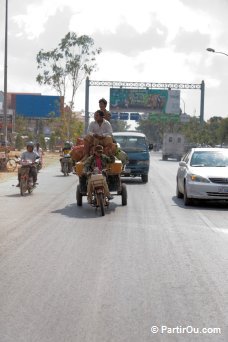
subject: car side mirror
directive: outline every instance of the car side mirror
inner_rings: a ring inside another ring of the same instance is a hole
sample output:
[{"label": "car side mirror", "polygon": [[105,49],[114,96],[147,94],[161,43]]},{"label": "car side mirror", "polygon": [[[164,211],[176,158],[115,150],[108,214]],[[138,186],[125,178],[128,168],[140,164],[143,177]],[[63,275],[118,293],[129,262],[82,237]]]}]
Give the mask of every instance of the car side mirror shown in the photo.
[{"label": "car side mirror", "polygon": [[179,164],[179,166],[186,167],[187,165],[185,161],[180,161]]}]

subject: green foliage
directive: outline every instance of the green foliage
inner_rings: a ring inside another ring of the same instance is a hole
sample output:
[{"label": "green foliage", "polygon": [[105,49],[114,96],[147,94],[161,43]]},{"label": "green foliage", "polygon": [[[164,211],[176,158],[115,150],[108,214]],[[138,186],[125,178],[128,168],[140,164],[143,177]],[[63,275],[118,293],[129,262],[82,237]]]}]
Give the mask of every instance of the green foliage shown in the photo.
[{"label": "green foliage", "polygon": [[[96,55],[101,54],[101,48],[96,49],[92,49],[95,41],[90,37],[86,35],[78,36],[73,32],[68,32],[58,45],[54,50],[45,52],[43,49],[39,51],[36,58],[37,62],[37,66],[40,72],[35,79],[40,85],[44,84],[50,86],[55,89],[60,96],[66,96],[67,89],[71,88],[71,95],[70,108],[72,109],[74,105],[74,99],[76,92],[82,81],[96,69]],[[70,83],[71,87],[68,87]]]},{"label": "green foliage", "polygon": [[20,150],[24,147],[24,143],[23,139],[19,133],[16,138],[15,144],[15,148],[18,150]]},{"label": "green foliage", "polygon": [[50,137],[49,144],[49,148],[52,152],[53,151],[56,144],[56,139],[57,141],[55,133],[52,133]]},{"label": "green foliage", "polygon": [[22,116],[16,116],[15,121],[15,128],[16,132],[20,133],[21,135],[25,135],[27,134],[27,130],[28,120]]},{"label": "green foliage", "polygon": [[221,145],[224,144],[228,145],[228,118],[224,118],[226,119],[223,119],[219,128],[219,138]]},{"label": "green foliage", "polygon": [[46,150],[46,143],[45,139],[44,134],[39,134],[37,137],[36,142],[39,142],[40,143],[40,147],[44,150]]},{"label": "green foliage", "polygon": [[112,126],[113,132],[123,132],[129,129],[130,125],[128,125],[126,121],[122,120],[111,120],[110,122]]},{"label": "green foliage", "polygon": [[202,126],[196,117],[191,118],[189,123],[165,123],[161,122],[159,123],[155,123],[150,120],[143,120],[139,122],[137,129],[145,134],[151,142],[161,143],[163,136],[164,132],[171,132],[180,133],[184,134],[186,139],[188,143],[200,144],[204,144],[212,146],[228,142],[228,118],[223,119],[222,117],[212,117],[206,122],[204,122]]}]

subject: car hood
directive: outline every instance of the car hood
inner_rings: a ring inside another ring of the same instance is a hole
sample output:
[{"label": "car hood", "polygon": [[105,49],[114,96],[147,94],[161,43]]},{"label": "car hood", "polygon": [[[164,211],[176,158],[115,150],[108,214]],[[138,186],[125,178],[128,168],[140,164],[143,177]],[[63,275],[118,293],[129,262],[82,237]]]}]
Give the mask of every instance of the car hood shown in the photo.
[{"label": "car hood", "polygon": [[189,169],[190,173],[198,175],[204,177],[208,178],[219,177],[224,178],[228,178],[228,167],[192,167]]}]

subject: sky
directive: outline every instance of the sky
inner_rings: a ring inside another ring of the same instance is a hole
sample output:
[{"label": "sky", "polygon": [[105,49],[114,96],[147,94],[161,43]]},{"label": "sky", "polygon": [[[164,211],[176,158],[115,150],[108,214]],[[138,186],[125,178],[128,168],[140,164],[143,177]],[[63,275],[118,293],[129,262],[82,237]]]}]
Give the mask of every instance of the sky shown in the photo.
[{"label": "sky", "polygon": [[[78,36],[86,34],[93,38],[95,48],[102,48],[102,52],[97,58],[97,70],[90,75],[90,80],[101,81],[153,82],[199,84],[204,80],[205,84],[205,102],[204,119],[208,120],[212,116],[228,117],[228,56],[222,54],[205,51],[209,46],[219,52],[228,53],[228,0],[142,0],[138,1],[126,0],[105,1],[101,0],[19,0],[8,0],[8,53],[7,84],[8,92],[34,92],[46,95],[57,95],[52,88],[41,86],[36,82],[37,71],[36,55],[42,49],[49,51],[56,48],[61,39],[70,31],[75,32]],[[200,116],[200,90],[192,89],[181,90],[181,109],[191,116]],[[0,0],[0,90],[4,90],[5,4],[7,0]],[[89,111],[93,112],[98,109],[98,100],[102,97],[107,98],[109,108],[109,88],[92,86],[90,92]],[[85,110],[85,81],[76,92],[75,103],[75,110]]]}]

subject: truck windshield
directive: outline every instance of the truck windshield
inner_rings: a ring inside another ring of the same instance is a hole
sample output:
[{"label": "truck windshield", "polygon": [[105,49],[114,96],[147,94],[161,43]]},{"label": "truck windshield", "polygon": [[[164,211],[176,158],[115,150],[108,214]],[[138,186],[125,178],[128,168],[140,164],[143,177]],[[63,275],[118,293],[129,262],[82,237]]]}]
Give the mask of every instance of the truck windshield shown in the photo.
[{"label": "truck windshield", "polygon": [[124,150],[140,150],[138,151],[147,150],[148,148],[148,143],[147,145],[146,140],[144,137],[126,136],[116,136],[114,137],[116,141],[116,142],[120,144],[120,148]]}]

